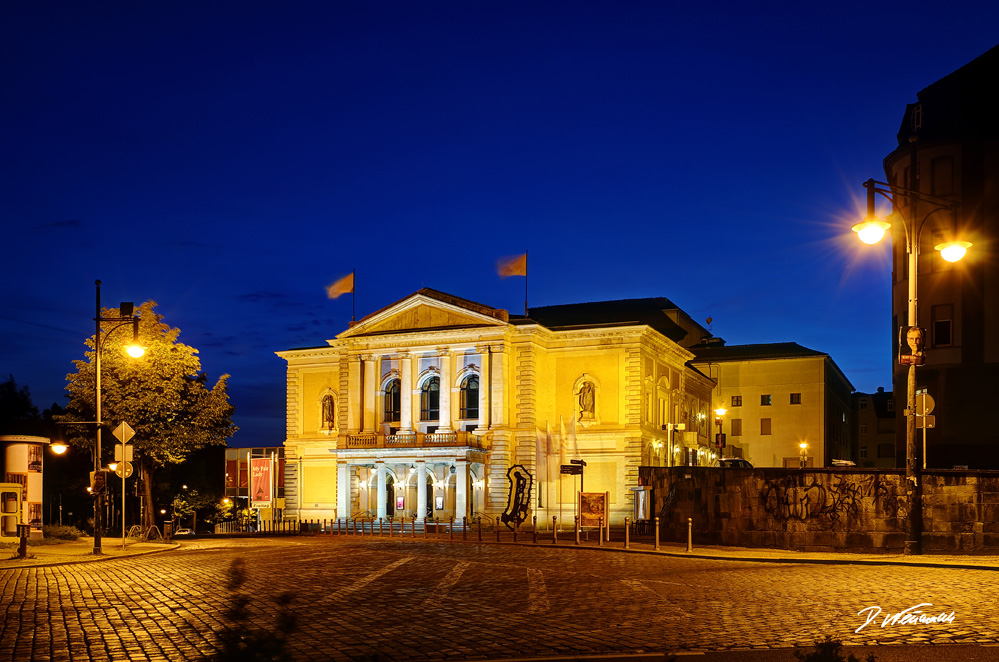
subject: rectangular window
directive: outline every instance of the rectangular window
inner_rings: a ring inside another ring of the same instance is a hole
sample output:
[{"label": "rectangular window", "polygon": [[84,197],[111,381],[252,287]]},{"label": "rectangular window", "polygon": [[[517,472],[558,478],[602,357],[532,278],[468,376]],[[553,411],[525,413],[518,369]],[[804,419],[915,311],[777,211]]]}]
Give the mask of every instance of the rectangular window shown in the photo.
[{"label": "rectangular window", "polygon": [[859,447],[859,455],[860,459],[867,459],[867,446],[863,445]]},{"label": "rectangular window", "polygon": [[761,399],[760,402],[761,406],[770,406],[772,401],[771,394],[761,395]]},{"label": "rectangular window", "polygon": [[771,418],[761,418],[761,435],[772,435],[771,428]]},{"label": "rectangular window", "polygon": [[888,399],[886,403],[887,405],[887,410],[889,411],[893,411],[894,407],[893,406],[893,401],[892,399]]},{"label": "rectangular window", "polygon": [[731,406],[734,407],[742,406],[742,397],[741,395],[737,396],[733,395],[735,396],[731,396]]},{"label": "rectangular window", "polygon": [[937,347],[953,345],[952,321],[953,315],[953,304],[943,304],[937,305],[931,307],[932,331],[932,344]]},{"label": "rectangular window", "polygon": [[862,434],[866,434],[867,432],[867,427],[866,423],[861,423],[859,426],[859,433]]},{"label": "rectangular window", "polygon": [[801,405],[801,393],[790,393],[790,405]]},{"label": "rectangular window", "polygon": [[868,407],[868,403],[867,399],[860,399],[859,402],[859,409],[862,410],[866,410]]},{"label": "rectangular window", "polygon": [[742,436],[742,419],[731,419],[731,435],[734,437],[738,436]]}]

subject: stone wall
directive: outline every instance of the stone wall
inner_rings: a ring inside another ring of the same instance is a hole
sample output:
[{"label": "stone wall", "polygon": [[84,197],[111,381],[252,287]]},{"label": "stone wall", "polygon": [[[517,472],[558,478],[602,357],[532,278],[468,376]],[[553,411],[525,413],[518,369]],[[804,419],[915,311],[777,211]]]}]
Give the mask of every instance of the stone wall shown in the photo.
[{"label": "stone wall", "polygon": [[[663,541],[686,542],[688,520],[692,520],[693,543],[818,551],[899,552],[904,549],[907,499],[903,469],[727,469],[700,467],[640,467],[639,483],[653,488],[654,512],[660,519],[660,536]],[[928,552],[999,552],[999,471],[930,470],[923,473],[923,551]]]}]

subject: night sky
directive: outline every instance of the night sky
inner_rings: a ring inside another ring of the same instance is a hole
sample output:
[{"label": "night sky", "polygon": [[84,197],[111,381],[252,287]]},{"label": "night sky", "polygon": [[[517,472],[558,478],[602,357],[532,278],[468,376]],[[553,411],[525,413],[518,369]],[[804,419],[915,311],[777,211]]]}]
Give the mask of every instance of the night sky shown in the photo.
[{"label": "night sky", "polygon": [[0,6],[0,213],[5,277],[0,285],[0,374],[28,387],[40,409],[64,400],[65,379],[94,329],[94,279],[103,280],[103,303],[154,300],[167,323],[182,330],[180,340],[197,348],[210,382],[227,372],[239,430],[233,445],[274,445],[284,440],[285,364],[274,351],[322,344],[345,329],[353,313],[351,296],[328,300],[324,287],[356,268],[356,315],[358,319],[425,286],[522,314],[525,279],[496,277],[497,259],[529,250],[528,300],[531,306],[665,295],[730,344],[791,341],[830,354],[859,391],[891,386],[889,246],[863,247],[849,230],[862,211],[862,180],[884,178],[882,160],[893,148],[905,106],[925,87],[999,43],[999,3],[935,3],[687,2],[34,2],[16,0]]}]

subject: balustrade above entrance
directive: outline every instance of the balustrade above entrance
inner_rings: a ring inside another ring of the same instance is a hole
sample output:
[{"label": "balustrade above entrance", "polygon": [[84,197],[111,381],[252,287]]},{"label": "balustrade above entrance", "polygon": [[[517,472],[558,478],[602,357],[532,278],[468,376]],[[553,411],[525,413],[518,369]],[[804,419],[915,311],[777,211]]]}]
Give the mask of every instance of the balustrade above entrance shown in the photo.
[{"label": "balustrade above entrance", "polygon": [[450,432],[424,433],[400,433],[387,435],[372,433],[357,433],[344,435],[345,443],[343,447],[348,448],[388,448],[461,447],[484,448],[484,437],[465,431],[452,431]]}]

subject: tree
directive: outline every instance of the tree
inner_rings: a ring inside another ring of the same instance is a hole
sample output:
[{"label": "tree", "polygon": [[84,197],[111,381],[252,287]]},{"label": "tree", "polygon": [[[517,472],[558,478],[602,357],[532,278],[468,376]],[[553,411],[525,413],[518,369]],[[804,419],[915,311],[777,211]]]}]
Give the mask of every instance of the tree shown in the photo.
[{"label": "tree", "polygon": [[18,387],[13,375],[9,375],[8,381],[0,383],[0,434],[36,434],[41,424],[41,419],[37,407],[33,404],[30,392],[27,386]]},{"label": "tree", "polygon": [[[222,375],[210,390],[207,386],[207,375],[202,372],[196,349],[176,341],[181,330],[168,326],[155,311],[156,303],[149,301],[138,307],[139,325],[139,342],[147,348],[143,357],[135,359],[125,355],[124,346],[132,340],[129,331],[111,333],[112,324],[105,325],[101,346],[102,419],[107,431],[126,421],[133,429],[134,457],[140,468],[146,523],[151,524],[155,519],[152,487],[155,470],[164,466],[183,463],[191,454],[209,445],[225,443],[237,430],[231,419],[234,408],[229,402],[227,390],[228,375]],[[96,419],[94,337],[87,340],[86,360],[74,360],[77,371],[66,376],[70,401],[64,421],[92,421]],[[90,447],[95,440],[92,426],[69,426],[68,440],[72,445]],[[106,434],[102,438],[102,467],[110,454],[108,450],[117,440]],[[119,311],[115,309],[105,309],[101,317],[118,317]]]}]

